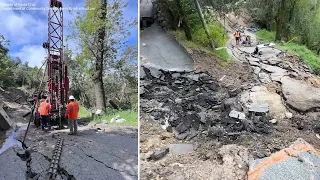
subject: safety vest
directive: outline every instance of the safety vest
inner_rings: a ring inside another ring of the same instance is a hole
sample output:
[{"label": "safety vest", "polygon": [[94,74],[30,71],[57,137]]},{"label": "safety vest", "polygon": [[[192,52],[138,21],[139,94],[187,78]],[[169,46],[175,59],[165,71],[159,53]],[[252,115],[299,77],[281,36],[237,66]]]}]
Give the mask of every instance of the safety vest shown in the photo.
[{"label": "safety vest", "polygon": [[40,105],[40,110],[39,108],[40,115],[48,115],[50,111],[50,104],[46,102],[42,102]]},{"label": "safety vest", "polygon": [[76,102],[70,102],[67,106],[66,117],[67,115],[69,120],[74,120],[78,118],[79,106],[80,105]]},{"label": "safety vest", "polygon": [[237,32],[235,33],[236,37],[240,37],[240,32]]}]

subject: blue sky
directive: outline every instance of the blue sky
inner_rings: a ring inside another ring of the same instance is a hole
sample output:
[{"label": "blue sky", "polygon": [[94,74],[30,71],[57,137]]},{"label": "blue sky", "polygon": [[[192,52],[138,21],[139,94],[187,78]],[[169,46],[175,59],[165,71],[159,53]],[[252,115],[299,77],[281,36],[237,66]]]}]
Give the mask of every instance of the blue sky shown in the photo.
[{"label": "blue sky", "polygon": [[[30,3],[31,6],[38,8],[47,8],[50,0],[0,0],[0,34],[4,35],[5,38],[10,41],[9,54],[12,58],[20,57],[23,62],[28,61],[30,66],[37,66],[39,67],[46,56],[46,51],[42,47],[42,43],[47,40],[48,28],[47,17],[48,13],[47,10],[8,10],[4,8],[10,8],[11,4],[22,3]],[[129,5],[124,11],[124,18],[127,19],[133,18],[137,19],[138,17],[137,11],[138,11],[138,0],[128,0]],[[69,31],[67,25],[68,27],[68,21],[73,20],[76,13],[69,13],[69,11],[64,11],[64,37],[65,39]],[[138,24],[137,27],[130,29],[131,35],[128,39],[128,45],[133,45],[138,43]],[[73,0],[62,0],[64,7],[83,7],[85,1]],[[64,45],[67,45],[71,48],[76,48],[74,42],[67,42],[65,40]]]}]

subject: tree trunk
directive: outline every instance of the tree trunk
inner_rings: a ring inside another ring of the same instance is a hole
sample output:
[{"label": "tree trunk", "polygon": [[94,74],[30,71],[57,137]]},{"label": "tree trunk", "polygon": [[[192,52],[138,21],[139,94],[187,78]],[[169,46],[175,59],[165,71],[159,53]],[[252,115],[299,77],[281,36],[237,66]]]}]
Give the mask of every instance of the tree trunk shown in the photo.
[{"label": "tree trunk", "polygon": [[[99,28],[98,33],[98,53],[95,64],[95,69],[92,78],[94,86],[96,101],[96,108],[99,109],[105,109],[106,107],[106,101],[104,89],[103,80],[102,75],[103,77],[103,70],[104,54],[105,50],[104,48],[105,32],[105,28],[104,26]],[[104,22],[106,18],[106,12],[107,0],[101,0],[101,9],[100,20]]]},{"label": "tree trunk", "polygon": [[214,44],[210,36],[209,31],[206,24],[203,13],[202,14],[201,8],[199,4],[198,0],[194,0],[195,5],[197,9],[199,16],[201,20],[202,25],[204,29],[208,39],[210,40],[210,44],[211,48],[215,48],[214,45]]},{"label": "tree trunk", "polygon": [[281,0],[280,4],[278,8],[278,12],[276,18],[276,35],[275,39],[276,41],[280,41],[282,40],[283,28],[284,11],[285,5],[285,0]]},{"label": "tree trunk", "polygon": [[277,17],[276,22],[276,33],[275,40],[277,41],[281,41],[282,28],[281,19],[280,21],[279,17]]},{"label": "tree trunk", "polygon": [[182,27],[184,30],[187,40],[192,41],[192,35],[190,26],[187,19],[183,8],[181,2],[181,0],[175,0],[176,3],[179,11],[179,13],[182,19]]}]

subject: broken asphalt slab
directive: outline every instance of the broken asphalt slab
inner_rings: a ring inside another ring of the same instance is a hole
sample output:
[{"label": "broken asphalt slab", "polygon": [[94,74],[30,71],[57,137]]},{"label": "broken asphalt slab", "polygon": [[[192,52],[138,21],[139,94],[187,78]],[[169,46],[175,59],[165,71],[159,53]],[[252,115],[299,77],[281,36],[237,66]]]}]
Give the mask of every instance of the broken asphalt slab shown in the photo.
[{"label": "broken asphalt slab", "polygon": [[188,153],[194,151],[196,148],[196,146],[192,144],[171,144],[169,145],[170,153],[179,155],[182,154]]},{"label": "broken asphalt slab", "polygon": [[312,147],[312,146],[302,139],[298,139],[289,147],[273,154],[269,157],[261,159],[253,160],[249,161],[249,165],[248,180],[285,180],[289,179],[300,180],[305,180],[320,179],[320,156],[319,152]]},{"label": "broken asphalt slab", "polygon": [[282,79],[281,77],[282,89],[283,95],[286,100],[286,103],[292,108],[296,110],[301,112],[305,112],[316,109],[316,108],[320,108],[320,88],[313,87],[309,85],[304,82],[293,79],[289,77],[283,77]]},{"label": "broken asphalt slab", "polygon": [[[60,160],[60,168],[64,170],[58,175],[73,177],[78,180],[95,179],[100,180],[111,179],[109,180],[117,179],[134,180],[138,179],[138,143],[137,136],[127,135],[123,132],[120,134],[113,132],[98,132],[93,129],[80,131],[78,135],[73,136],[69,136],[63,133],[53,135],[45,134],[41,137],[29,136],[26,144],[30,146],[36,145],[37,151],[31,154],[32,156],[31,166],[33,171],[37,173],[41,173],[41,178],[45,175],[49,166],[49,162],[52,155],[53,145],[56,141],[58,137],[64,138],[64,145],[62,149],[62,154]],[[12,148],[10,148],[0,155],[0,162],[1,166],[0,171],[0,179],[11,179],[24,180],[26,165],[15,153]]]},{"label": "broken asphalt slab", "polygon": [[0,107],[0,130],[7,130],[11,127],[14,127],[15,124],[10,118],[6,112],[2,107],[2,104]]}]

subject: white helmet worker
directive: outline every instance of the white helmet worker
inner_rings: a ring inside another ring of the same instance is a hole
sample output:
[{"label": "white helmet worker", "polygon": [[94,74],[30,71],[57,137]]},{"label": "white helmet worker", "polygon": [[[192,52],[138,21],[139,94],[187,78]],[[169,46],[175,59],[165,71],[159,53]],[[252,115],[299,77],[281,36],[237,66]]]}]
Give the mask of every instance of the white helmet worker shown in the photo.
[{"label": "white helmet worker", "polygon": [[72,94],[69,98],[69,100],[74,100],[75,99],[73,95]]}]

